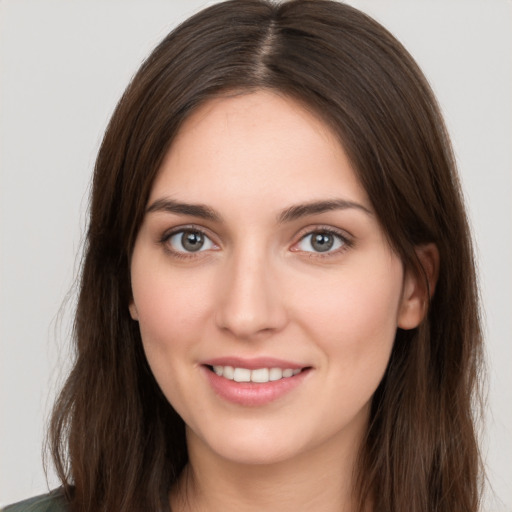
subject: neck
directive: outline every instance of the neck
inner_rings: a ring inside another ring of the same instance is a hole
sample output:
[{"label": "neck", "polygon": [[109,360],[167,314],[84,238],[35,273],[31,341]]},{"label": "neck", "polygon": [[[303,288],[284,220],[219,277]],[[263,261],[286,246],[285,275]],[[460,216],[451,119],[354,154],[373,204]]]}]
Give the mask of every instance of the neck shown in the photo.
[{"label": "neck", "polygon": [[290,460],[268,464],[242,464],[225,459],[212,452],[193,432],[189,431],[187,435],[189,454],[189,462],[170,496],[172,512],[240,512],[254,512],[264,510],[268,512],[319,512],[354,512],[356,508],[352,492],[353,484],[353,472],[360,443],[349,443],[340,450],[339,440],[334,447],[330,440]]}]

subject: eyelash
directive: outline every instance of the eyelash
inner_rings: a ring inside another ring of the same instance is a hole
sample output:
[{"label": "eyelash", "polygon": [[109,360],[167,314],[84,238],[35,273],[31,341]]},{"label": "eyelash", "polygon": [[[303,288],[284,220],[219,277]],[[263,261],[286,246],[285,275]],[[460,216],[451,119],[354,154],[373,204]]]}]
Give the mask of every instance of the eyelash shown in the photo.
[{"label": "eyelash", "polygon": [[[331,227],[317,226],[304,228],[299,235],[299,240],[293,244],[291,251],[296,252],[301,252],[307,254],[309,258],[327,258],[339,255],[354,246],[354,240],[347,233],[336,230]],[[187,232],[200,234],[211,242],[214,246],[219,247],[212,240],[212,238],[205,229],[192,225],[190,226],[180,226],[164,233],[159,242],[169,254],[178,259],[188,259],[197,257],[196,252],[179,251],[171,248],[169,242],[173,236]],[[294,248],[308,237],[315,234],[320,234],[331,235],[341,242],[341,247],[334,250],[328,250],[324,252],[308,251],[304,251]],[[205,252],[207,251],[199,249],[197,253]]]},{"label": "eyelash", "polygon": [[[185,233],[187,232],[200,234],[206,239],[210,240],[213,245],[218,246],[212,240],[212,238],[207,231],[201,228],[192,225],[190,226],[180,226],[164,233],[159,242],[164,248],[164,250],[172,256],[176,258],[184,260],[197,257],[195,252],[179,251],[171,248],[169,243],[172,237],[176,235]],[[206,252],[203,250],[198,250],[197,253]]]},{"label": "eyelash", "polygon": [[309,236],[316,234],[320,234],[331,235],[340,241],[342,246],[334,250],[329,250],[324,252],[308,251],[302,251],[299,249],[291,249],[295,252],[302,252],[307,254],[309,258],[318,258],[323,259],[338,256],[354,246],[354,240],[348,233],[337,230],[329,226],[316,226],[303,229],[299,236],[299,240],[292,245],[295,247],[303,241]]}]

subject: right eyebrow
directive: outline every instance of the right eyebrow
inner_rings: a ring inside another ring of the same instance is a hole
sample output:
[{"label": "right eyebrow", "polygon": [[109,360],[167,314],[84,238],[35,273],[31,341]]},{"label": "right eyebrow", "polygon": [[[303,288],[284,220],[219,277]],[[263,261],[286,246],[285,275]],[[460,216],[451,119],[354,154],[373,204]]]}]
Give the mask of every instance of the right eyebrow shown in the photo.
[{"label": "right eyebrow", "polygon": [[332,200],[321,200],[303,204],[293,205],[287,208],[279,215],[278,220],[281,223],[293,221],[310,215],[320,214],[328,211],[337,210],[355,209],[363,212],[370,216],[373,216],[373,212],[363,205],[353,201],[342,199],[334,199]]},{"label": "right eyebrow", "polygon": [[180,202],[167,198],[163,198],[155,201],[146,208],[146,213],[157,212],[166,212],[197,217],[216,222],[221,222],[221,215],[208,206],[201,204],[186,203]]}]

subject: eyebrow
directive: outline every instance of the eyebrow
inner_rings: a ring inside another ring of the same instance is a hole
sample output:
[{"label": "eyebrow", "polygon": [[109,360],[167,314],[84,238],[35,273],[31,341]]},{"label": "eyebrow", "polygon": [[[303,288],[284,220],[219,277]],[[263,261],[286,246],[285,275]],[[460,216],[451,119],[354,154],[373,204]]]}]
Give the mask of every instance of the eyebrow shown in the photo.
[{"label": "eyebrow", "polygon": [[341,199],[335,199],[333,200],[328,200],[316,201],[304,204],[294,205],[284,210],[278,217],[278,222],[283,223],[299,219],[306,216],[313,215],[335,210],[355,209],[360,210],[373,217],[373,212],[361,204],[352,201]]},{"label": "eyebrow", "polygon": [[[277,217],[278,223],[284,223],[293,221],[308,216],[335,210],[357,209],[373,217],[372,211],[359,203],[342,199],[335,199],[333,200],[324,200],[290,206],[281,212]],[[169,198],[163,198],[155,201],[146,209],[146,213],[157,212],[167,212],[182,215],[192,216],[215,222],[222,222],[222,216],[213,209],[203,204],[196,204],[179,202]]]},{"label": "eyebrow", "polygon": [[214,209],[202,204],[193,204],[180,202],[167,198],[159,199],[154,202],[146,209],[146,213],[157,212],[166,212],[197,217],[216,222],[221,222],[221,217]]}]

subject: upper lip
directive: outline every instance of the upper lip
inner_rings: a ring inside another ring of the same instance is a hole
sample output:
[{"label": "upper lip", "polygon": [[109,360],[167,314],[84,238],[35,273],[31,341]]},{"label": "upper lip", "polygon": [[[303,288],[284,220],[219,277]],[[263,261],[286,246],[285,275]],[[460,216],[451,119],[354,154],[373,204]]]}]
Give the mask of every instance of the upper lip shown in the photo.
[{"label": "upper lip", "polygon": [[301,369],[307,367],[307,365],[281,359],[271,357],[243,358],[231,356],[221,357],[209,359],[201,362],[201,364],[208,366],[231,366],[235,368],[257,369],[264,368],[298,369]]}]

